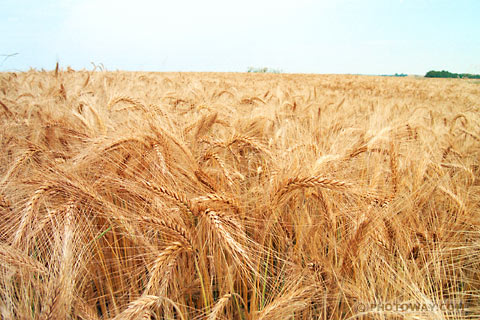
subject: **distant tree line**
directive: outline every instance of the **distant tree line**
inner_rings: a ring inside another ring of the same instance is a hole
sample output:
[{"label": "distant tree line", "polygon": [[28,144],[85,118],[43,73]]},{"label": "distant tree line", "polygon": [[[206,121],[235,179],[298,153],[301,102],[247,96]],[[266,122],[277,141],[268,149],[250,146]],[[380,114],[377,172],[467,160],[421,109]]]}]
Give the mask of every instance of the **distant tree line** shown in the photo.
[{"label": "distant tree line", "polygon": [[382,74],[379,76],[388,77],[407,77],[408,75],[409,74],[401,73],[397,73],[393,74]]},{"label": "distant tree line", "polygon": [[259,68],[253,67],[249,67],[247,71],[249,73],[282,73],[282,70],[270,68],[265,67]]},{"label": "distant tree line", "polygon": [[448,71],[443,70],[441,71],[432,71],[434,70],[427,72],[424,77],[431,78],[459,78],[476,79],[480,79],[480,75],[471,74],[465,73],[457,74],[459,73],[452,73]]}]

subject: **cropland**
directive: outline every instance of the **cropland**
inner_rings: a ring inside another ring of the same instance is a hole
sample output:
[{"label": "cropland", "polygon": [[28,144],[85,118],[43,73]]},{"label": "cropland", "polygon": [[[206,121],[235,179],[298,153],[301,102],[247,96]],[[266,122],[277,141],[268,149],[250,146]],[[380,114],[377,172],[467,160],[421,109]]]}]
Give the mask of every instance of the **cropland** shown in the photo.
[{"label": "cropland", "polygon": [[480,85],[473,80],[337,75],[229,73],[162,73],[61,69],[55,71],[0,72],[0,319],[323,319],[480,319]]}]

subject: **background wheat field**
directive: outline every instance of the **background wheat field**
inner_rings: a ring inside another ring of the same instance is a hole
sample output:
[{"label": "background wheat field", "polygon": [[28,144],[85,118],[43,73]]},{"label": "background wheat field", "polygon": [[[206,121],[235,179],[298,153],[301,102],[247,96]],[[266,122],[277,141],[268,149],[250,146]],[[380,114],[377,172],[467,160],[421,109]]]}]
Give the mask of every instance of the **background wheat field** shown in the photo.
[{"label": "background wheat field", "polygon": [[[0,73],[0,313],[2,319],[476,319],[480,318],[480,132],[480,85],[472,81],[339,75],[240,74],[228,73],[151,73],[57,70],[49,72]],[[391,309],[374,307],[381,303],[429,305],[449,301],[457,303],[456,308]]]}]

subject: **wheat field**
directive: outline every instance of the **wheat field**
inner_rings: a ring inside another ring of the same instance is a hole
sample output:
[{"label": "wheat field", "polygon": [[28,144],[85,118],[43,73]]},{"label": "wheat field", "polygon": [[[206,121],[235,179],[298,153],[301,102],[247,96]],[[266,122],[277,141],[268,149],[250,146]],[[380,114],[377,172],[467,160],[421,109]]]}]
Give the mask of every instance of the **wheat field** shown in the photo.
[{"label": "wheat field", "polygon": [[[57,70],[0,74],[0,319],[480,319],[480,85],[473,81],[340,75],[246,74],[224,73],[155,73]],[[447,301],[455,303],[455,307],[427,307]],[[402,308],[385,308],[385,304],[401,304]]]}]

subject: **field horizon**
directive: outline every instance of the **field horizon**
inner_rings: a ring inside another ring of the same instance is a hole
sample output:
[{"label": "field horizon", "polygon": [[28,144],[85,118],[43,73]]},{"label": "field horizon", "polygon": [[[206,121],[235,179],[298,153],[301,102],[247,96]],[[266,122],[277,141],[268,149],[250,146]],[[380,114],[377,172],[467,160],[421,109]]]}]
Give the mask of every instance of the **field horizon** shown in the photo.
[{"label": "field horizon", "polygon": [[244,319],[478,319],[480,315],[480,86],[474,80],[362,75],[213,72],[150,72],[58,69],[50,71],[0,72],[0,318],[5,319]]}]

